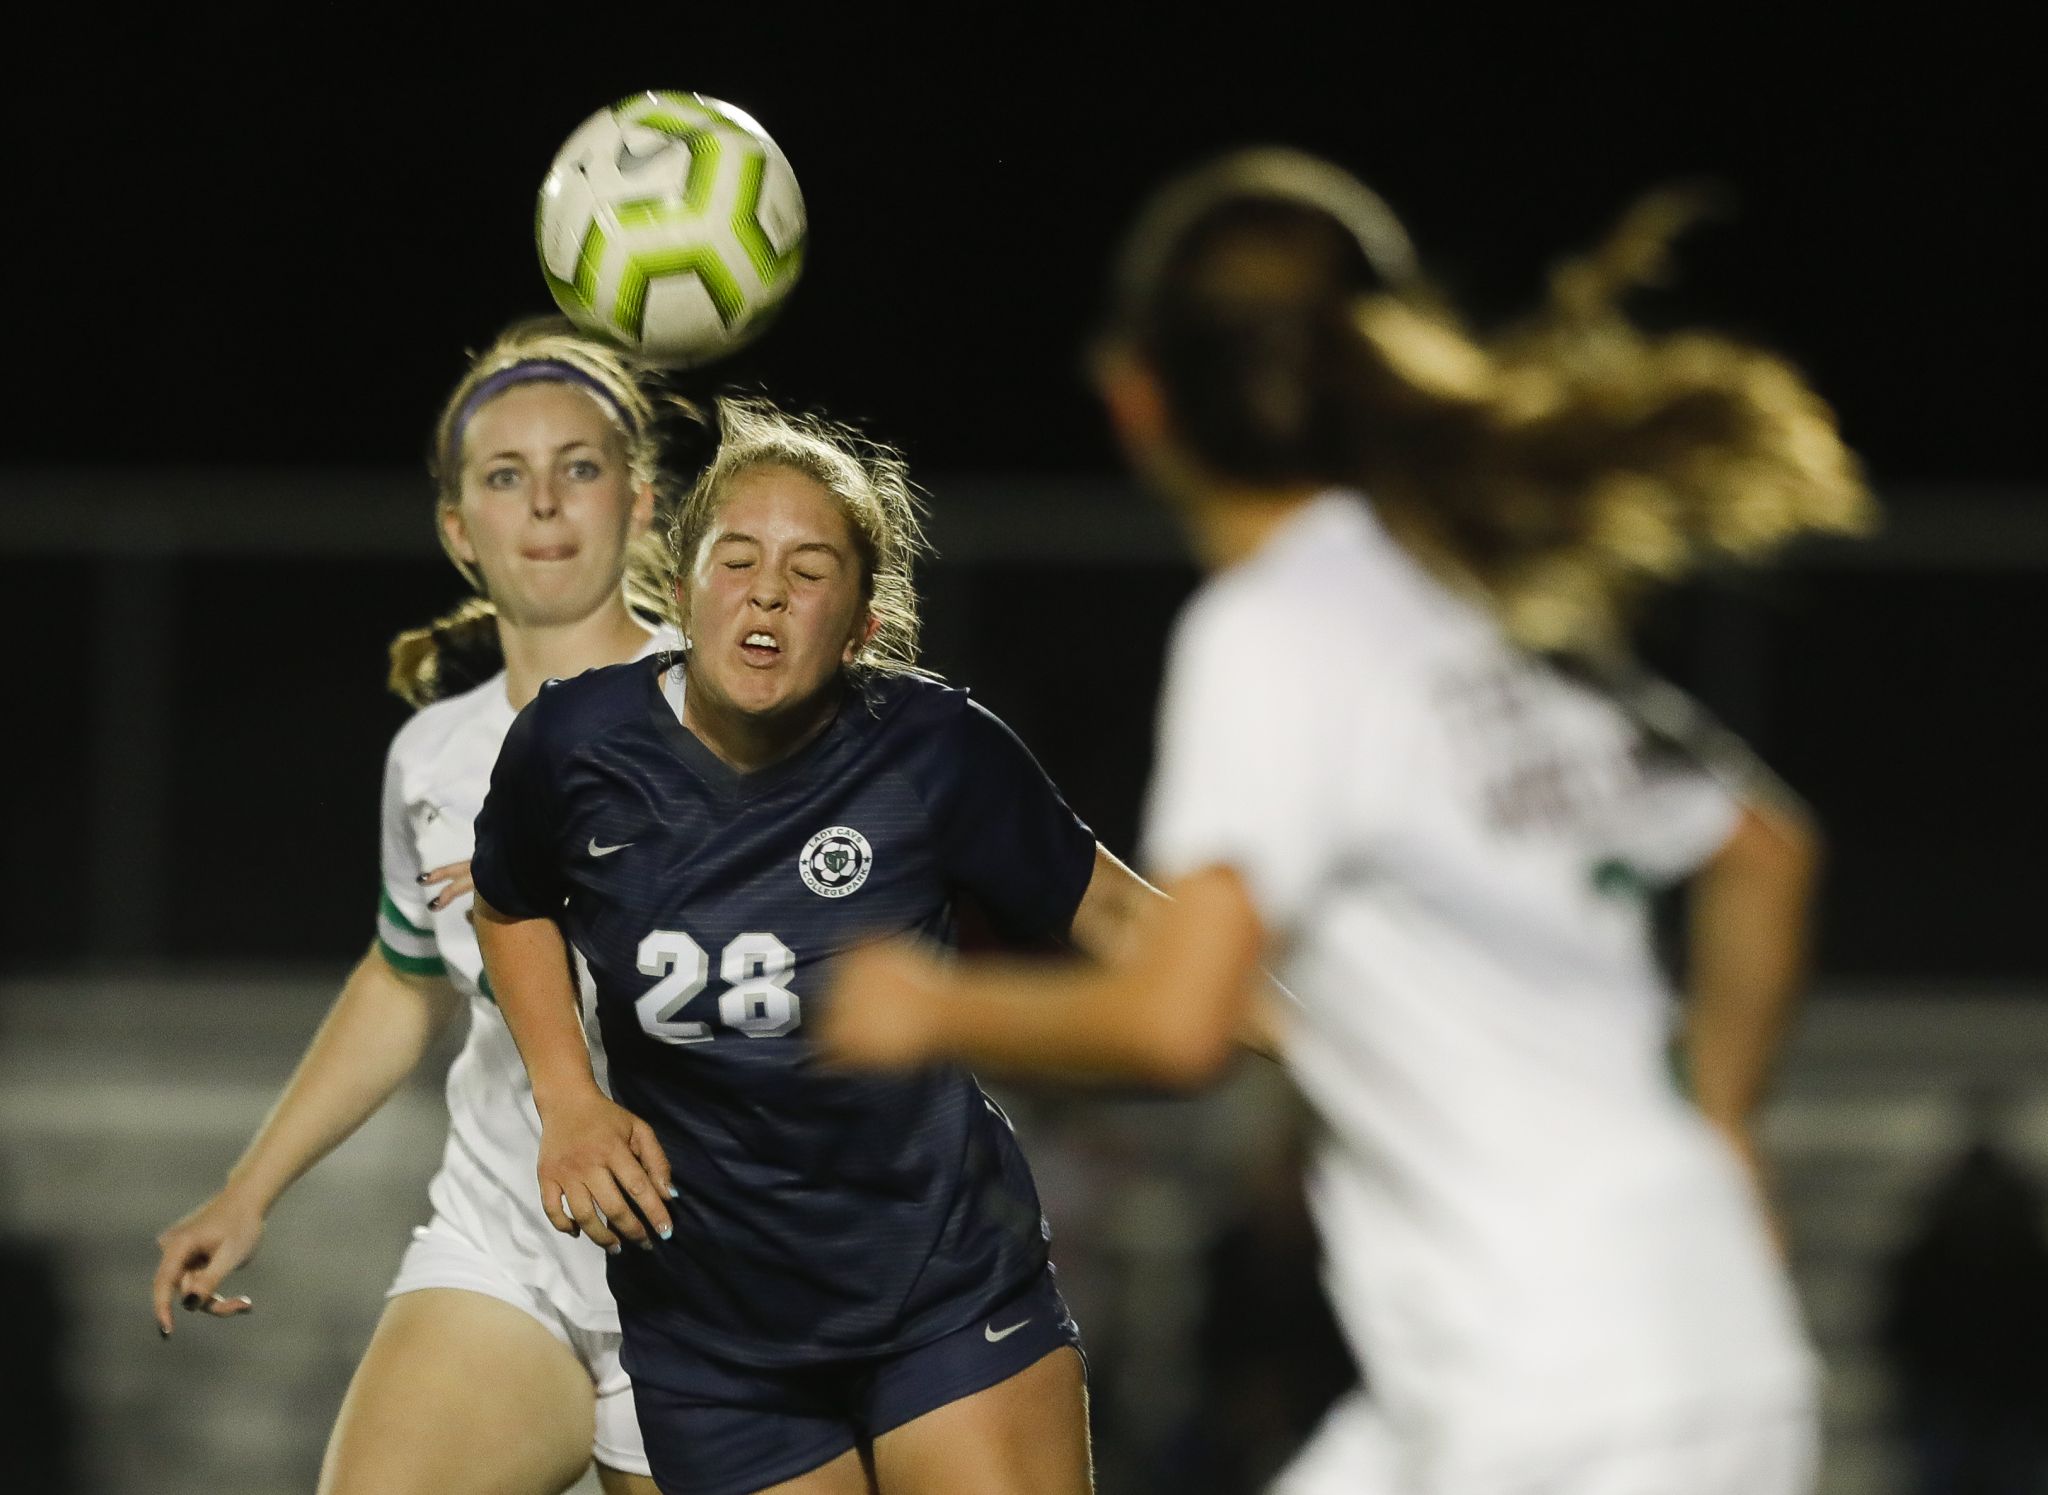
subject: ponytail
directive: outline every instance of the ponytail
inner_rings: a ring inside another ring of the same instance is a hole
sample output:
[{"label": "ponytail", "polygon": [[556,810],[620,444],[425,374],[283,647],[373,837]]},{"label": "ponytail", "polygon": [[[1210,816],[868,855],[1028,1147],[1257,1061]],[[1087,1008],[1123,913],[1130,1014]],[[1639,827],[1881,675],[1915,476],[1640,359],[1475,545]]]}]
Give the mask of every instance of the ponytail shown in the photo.
[{"label": "ponytail", "polygon": [[1362,353],[1350,403],[1361,431],[1358,478],[1408,534],[1477,581],[1516,643],[1540,651],[1621,654],[1638,603],[1650,590],[1720,563],[1758,563],[1805,533],[1861,534],[1874,520],[1874,504],[1830,409],[1788,362],[1762,349],[1711,333],[1645,333],[1618,309],[1623,294],[1662,275],[1671,242],[1703,206],[1692,194],[1664,193],[1644,198],[1595,252],[1557,268],[1541,313],[1491,339],[1475,338],[1444,309],[1369,296],[1351,310]]},{"label": "ponytail", "polygon": [[1620,312],[1623,295],[1664,275],[1672,239],[1707,206],[1699,193],[1667,192],[1644,198],[1594,252],[1557,268],[1541,313],[1490,338],[1477,335],[1411,275],[1387,273],[1388,252],[1360,228],[1355,201],[1322,180],[1261,174],[1256,156],[1234,174],[1210,172],[1205,196],[1191,200],[1183,183],[1142,216],[1120,285],[1117,334],[1148,364],[1164,391],[1179,444],[1210,473],[1239,484],[1358,486],[1417,558],[1491,607],[1514,642],[1538,651],[1617,655],[1641,595],[1719,561],[1756,562],[1804,532],[1861,533],[1875,508],[1830,410],[1788,363],[1764,350],[1709,333],[1647,334]]},{"label": "ponytail", "polygon": [[389,645],[388,689],[417,709],[477,686],[504,667],[503,653],[497,631],[495,606],[483,598],[473,596],[427,626],[401,632]]}]

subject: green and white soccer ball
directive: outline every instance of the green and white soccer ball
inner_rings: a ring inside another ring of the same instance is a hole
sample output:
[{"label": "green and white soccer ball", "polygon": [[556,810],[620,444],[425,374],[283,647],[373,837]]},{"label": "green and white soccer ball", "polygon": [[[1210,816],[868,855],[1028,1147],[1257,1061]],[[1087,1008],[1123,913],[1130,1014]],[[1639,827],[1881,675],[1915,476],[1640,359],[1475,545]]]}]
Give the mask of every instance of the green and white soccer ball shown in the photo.
[{"label": "green and white soccer ball", "polygon": [[648,91],[628,98],[586,119],[559,150],[540,191],[535,231],[543,271],[557,304],[577,324],[665,363],[682,366],[707,363],[739,348],[763,330],[799,278],[807,232],[803,199],[789,162],[761,126],[737,107],[694,93]]}]

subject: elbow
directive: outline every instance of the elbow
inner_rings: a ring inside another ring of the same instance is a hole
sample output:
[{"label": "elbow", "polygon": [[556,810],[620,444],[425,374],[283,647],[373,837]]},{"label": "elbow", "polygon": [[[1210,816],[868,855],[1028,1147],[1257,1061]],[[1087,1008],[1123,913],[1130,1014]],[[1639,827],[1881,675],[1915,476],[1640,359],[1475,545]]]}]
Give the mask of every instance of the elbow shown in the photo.
[{"label": "elbow", "polygon": [[1232,869],[1217,867],[1178,882],[1123,968],[1128,999],[1116,1005],[1134,1048],[1142,1046],[1157,1082],[1189,1091],[1214,1083],[1233,1062],[1250,1013],[1254,975],[1265,942],[1257,914],[1240,878]]}]

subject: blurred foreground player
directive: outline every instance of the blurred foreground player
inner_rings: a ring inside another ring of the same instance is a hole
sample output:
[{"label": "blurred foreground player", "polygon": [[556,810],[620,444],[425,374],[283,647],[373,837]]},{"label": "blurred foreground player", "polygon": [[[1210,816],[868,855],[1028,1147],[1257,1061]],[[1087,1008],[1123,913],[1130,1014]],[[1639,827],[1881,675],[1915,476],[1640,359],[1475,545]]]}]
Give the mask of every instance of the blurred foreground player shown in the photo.
[{"label": "blurred foreground player", "polygon": [[[1213,576],[1179,621],[1163,705],[1147,850],[1171,902],[1149,909],[1125,959],[1105,973],[941,964],[900,945],[850,956],[826,1022],[826,1048],[860,1063],[968,1062],[1197,1081],[1218,1069],[1261,960],[1300,997],[1286,1057],[1329,1129],[1311,1178],[1332,1297],[1372,1389],[1339,1405],[1278,1487],[1289,1495],[1797,1495],[1813,1478],[1812,1359],[1748,1169],[1748,1124],[1801,969],[1813,851],[1799,814],[1741,752],[1627,663],[1628,605],[1649,586],[1721,557],[1750,559],[1803,530],[1855,528],[1868,501],[1825,407],[1776,359],[1713,337],[1640,335],[1612,309],[1620,288],[1657,266],[1675,207],[1653,198],[1600,255],[1560,272],[1548,316],[1499,340],[1476,340],[1415,285],[1406,236],[1372,193],[1329,165],[1285,152],[1234,156],[1169,188],[1142,217],[1122,264],[1100,385],[1133,466],[1180,509]],[[1700,1108],[1676,1093],[1665,1065],[1670,997],[1653,959],[1643,890],[1697,872],[1690,1042]]]},{"label": "blurred foreground player", "polygon": [[531,1201],[539,1127],[521,1063],[483,975],[468,897],[473,825],[504,732],[546,679],[641,656],[677,642],[634,610],[663,607],[667,573],[653,527],[662,475],[658,408],[635,371],[604,346],[542,322],[511,332],[474,361],[443,409],[434,444],[442,541],[480,595],[434,628],[402,636],[393,645],[392,687],[421,709],[394,738],[383,793],[382,892],[375,945],[357,966],[284,1094],[219,1194],[163,1234],[154,1307],[168,1336],[173,1298],[220,1317],[248,1311],[249,1300],[215,1295],[224,1278],[254,1253],[268,1211],[292,1182],[367,1120],[408,1075],[457,1012],[468,1009],[468,1036],[447,1077],[450,1131],[442,1166],[428,1187],[434,1215],[415,1235],[333,1430],[320,1481],[322,1492],[552,1494],[575,1482],[595,1457],[606,1492],[652,1495],[601,1250],[556,1235]]},{"label": "blurred foreground player", "polygon": [[[720,452],[684,505],[673,541],[688,650],[543,689],[508,734],[477,829],[479,928],[489,973],[528,1068],[543,1124],[540,1199],[557,1228],[605,1243],[650,1460],[669,1495],[959,1495],[1083,1495],[1091,1487],[1083,1375],[1076,1330],[1051,1279],[1045,1224],[1030,1171],[1006,1120],[961,1067],[946,1065],[901,1078],[820,1073],[809,1042],[828,962],[865,939],[913,931],[949,943],[959,905],[970,902],[1007,943],[1112,951],[1150,890],[1100,848],[1016,737],[966,695],[916,671],[918,519],[901,460],[844,429],[752,401],[722,401]],[[601,1089],[583,1049],[568,974],[572,952],[592,974],[614,1102]]]}]

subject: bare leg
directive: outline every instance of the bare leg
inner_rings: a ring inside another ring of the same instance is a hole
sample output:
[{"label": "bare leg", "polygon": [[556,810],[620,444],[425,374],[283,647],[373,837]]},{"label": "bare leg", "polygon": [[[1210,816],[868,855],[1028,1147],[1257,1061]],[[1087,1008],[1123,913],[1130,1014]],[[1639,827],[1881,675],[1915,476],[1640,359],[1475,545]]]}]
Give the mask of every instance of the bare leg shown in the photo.
[{"label": "bare leg", "polygon": [[[595,1397],[589,1374],[575,1355],[527,1314],[487,1295],[453,1289],[425,1289],[391,1299],[349,1388],[328,1445],[318,1487],[319,1495],[556,1495],[578,1479],[591,1462]],[[653,1495],[653,1482],[612,1472],[606,1490]]]},{"label": "bare leg", "polygon": [[941,1407],[883,1435],[874,1445],[874,1462],[880,1495],[1093,1495],[1085,1387],[1080,1356],[1064,1346],[996,1386]]},{"label": "bare leg", "polygon": [[826,1465],[759,1491],[756,1495],[875,1495],[876,1488],[867,1457],[860,1450],[850,1450]]}]

